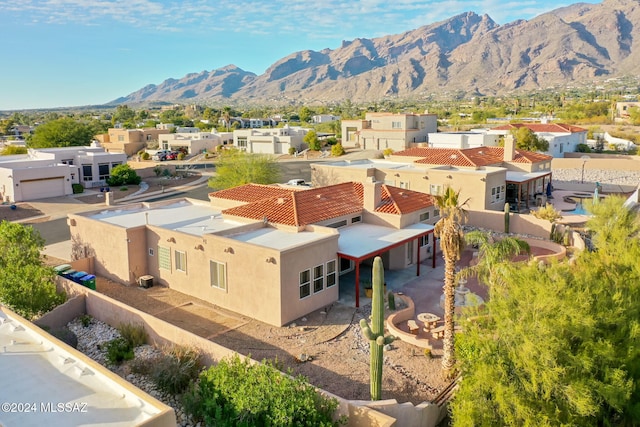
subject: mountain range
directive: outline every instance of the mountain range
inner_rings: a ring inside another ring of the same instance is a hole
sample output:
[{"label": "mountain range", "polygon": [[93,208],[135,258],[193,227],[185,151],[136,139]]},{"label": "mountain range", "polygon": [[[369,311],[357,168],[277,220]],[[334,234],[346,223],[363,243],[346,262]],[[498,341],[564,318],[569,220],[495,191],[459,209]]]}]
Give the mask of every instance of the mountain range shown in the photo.
[{"label": "mountain range", "polygon": [[540,15],[530,20],[519,20],[503,25],[496,24],[489,16],[468,12],[400,34],[369,39],[363,38],[343,42],[340,48],[319,51],[307,50],[293,53],[275,62],[260,76],[231,65],[210,71],[189,74],[179,79],[168,79],[157,85],[151,84],[109,104],[141,104],[158,102],[203,103],[292,103],[337,102],[347,99],[357,102],[381,100],[387,98],[413,99],[436,95],[458,94],[491,96],[520,91],[527,91],[639,74],[640,48],[636,46],[640,29],[640,0],[606,0],[598,4],[578,3]]}]

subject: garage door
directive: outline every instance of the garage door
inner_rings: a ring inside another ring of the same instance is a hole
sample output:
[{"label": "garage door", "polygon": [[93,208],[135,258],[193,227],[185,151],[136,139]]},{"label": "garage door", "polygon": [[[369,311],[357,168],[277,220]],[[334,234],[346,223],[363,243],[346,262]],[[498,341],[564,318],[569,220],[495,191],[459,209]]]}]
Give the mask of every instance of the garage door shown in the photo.
[{"label": "garage door", "polygon": [[25,201],[37,199],[62,196],[65,195],[65,182],[64,177],[54,177],[43,179],[21,181],[20,186],[22,189],[22,200]]}]

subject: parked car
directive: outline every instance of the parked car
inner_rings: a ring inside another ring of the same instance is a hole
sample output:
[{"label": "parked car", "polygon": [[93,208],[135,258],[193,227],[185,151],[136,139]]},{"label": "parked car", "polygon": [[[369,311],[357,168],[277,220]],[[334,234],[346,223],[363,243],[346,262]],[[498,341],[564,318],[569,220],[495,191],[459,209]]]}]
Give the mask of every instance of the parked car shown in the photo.
[{"label": "parked car", "polygon": [[287,185],[296,186],[311,186],[302,179],[292,179],[287,182]]},{"label": "parked car", "polygon": [[167,155],[171,152],[168,150],[161,150],[157,152],[152,156],[152,160],[158,161],[162,161],[167,160]]},{"label": "parked car", "polygon": [[166,160],[176,160],[178,156],[178,152],[169,152],[165,157]]}]

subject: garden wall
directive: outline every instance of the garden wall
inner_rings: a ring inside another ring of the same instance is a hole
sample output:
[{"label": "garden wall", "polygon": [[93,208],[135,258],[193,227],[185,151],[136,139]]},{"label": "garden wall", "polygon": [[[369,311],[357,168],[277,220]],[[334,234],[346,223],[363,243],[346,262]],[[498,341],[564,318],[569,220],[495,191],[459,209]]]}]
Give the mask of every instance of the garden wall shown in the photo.
[{"label": "garden wall", "polygon": [[[528,214],[520,214],[510,213],[510,225],[509,229],[510,233],[534,236],[545,239],[549,239],[551,228],[551,223],[546,220],[536,218],[532,215]],[[504,212],[492,211],[469,211],[467,225],[501,232],[505,230],[504,221]]]}]

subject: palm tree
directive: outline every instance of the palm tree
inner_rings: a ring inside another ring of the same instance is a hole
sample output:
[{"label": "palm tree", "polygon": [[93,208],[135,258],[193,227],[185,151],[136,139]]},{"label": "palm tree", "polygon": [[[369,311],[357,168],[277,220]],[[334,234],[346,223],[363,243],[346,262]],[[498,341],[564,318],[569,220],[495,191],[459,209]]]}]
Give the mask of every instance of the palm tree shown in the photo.
[{"label": "palm tree", "polygon": [[436,236],[440,238],[440,244],[445,263],[444,292],[445,297],[444,306],[444,330],[442,366],[446,373],[451,374],[455,363],[454,320],[456,279],[455,274],[456,262],[460,260],[460,256],[465,243],[462,223],[466,221],[467,213],[463,207],[467,204],[467,199],[460,205],[459,200],[459,192],[447,187],[443,194],[435,196],[436,203],[440,210],[441,218],[435,225],[434,232]]},{"label": "palm tree", "polygon": [[505,236],[499,240],[494,240],[489,233],[478,231],[470,231],[465,236],[466,243],[478,247],[478,263],[464,269],[458,274],[458,278],[467,278],[472,276],[476,276],[479,282],[489,285],[497,285],[501,284],[501,276],[500,272],[506,261],[514,257],[523,253],[530,253],[530,248],[527,242],[517,238]]}]

